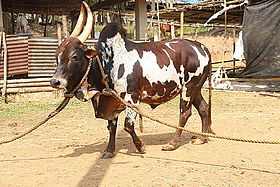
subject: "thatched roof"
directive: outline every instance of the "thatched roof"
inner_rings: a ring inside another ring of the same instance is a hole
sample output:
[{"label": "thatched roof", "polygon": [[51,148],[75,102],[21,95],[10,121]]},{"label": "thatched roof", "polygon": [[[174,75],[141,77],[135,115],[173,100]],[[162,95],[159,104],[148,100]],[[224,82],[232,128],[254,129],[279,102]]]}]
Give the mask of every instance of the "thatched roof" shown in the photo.
[{"label": "thatched roof", "polygon": [[[72,11],[79,11],[80,8],[83,0],[2,0],[2,8],[4,12],[28,13],[45,14],[64,15],[62,14],[67,15]],[[92,11],[97,10],[105,7],[114,5],[123,2],[128,1],[126,0],[105,0],[95,4],[90,4]],[[84,1],[89,2],[89,0]]]},{"label": "thatched roof", "polygon": [[[204,24],[211,16],[224,8],[224,0],[209,0],[204,2],[193,4],[181,5],[177,6],[174,8],[160,11],[160,19],[170,20],[175,21],[180,21],[180,12],[184,12],[184,22],[187,23],[191,24],[198,23]],[[243,6],[239,6],[235,8],[228,10],[226,14],[227,16],[227,24],[234,25],[240,25],[242,24],[244,8]],[[209,23],[213,24],[224,24],[225,22],[225,18],[224,14],[216,19],[215,19]],[[244,2],[244,0],[226,0],[226,6],[235,5],[237,5]],[[152,15],[155,19],[156,13]]]}]

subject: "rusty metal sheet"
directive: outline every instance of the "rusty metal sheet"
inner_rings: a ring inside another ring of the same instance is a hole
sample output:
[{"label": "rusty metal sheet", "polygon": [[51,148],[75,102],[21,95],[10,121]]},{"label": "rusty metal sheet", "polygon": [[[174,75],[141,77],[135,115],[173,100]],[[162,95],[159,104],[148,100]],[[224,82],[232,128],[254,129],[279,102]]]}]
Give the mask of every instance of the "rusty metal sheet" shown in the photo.
[{"label": "rusty metal sheet", "polygon": [[[7,35],[7,38],[6,38],[8,58],[7,57],[8,65],[8,77],[11,77],[17,75],[23,74],[27,74],[28,70],[28,38],[26,37],[22,37],[14,35]],[[3,57],[1,57],[0,60],[0,79],[3,79],[3,69],[4,71],[3,62]]]}]

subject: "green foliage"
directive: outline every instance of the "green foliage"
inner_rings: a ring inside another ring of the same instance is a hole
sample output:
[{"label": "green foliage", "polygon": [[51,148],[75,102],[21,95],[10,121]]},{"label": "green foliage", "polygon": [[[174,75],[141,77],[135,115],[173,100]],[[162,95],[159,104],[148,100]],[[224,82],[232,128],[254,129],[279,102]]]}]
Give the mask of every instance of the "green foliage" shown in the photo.
[{"label": "green foliage", "polygon": [[198,28],[192,27],[184,27],[184,34],[195,34],[196,33],[196,29],[197,29],[197,33],[206,32],[207,30],[207,28],[203,27],[196,27]]}]

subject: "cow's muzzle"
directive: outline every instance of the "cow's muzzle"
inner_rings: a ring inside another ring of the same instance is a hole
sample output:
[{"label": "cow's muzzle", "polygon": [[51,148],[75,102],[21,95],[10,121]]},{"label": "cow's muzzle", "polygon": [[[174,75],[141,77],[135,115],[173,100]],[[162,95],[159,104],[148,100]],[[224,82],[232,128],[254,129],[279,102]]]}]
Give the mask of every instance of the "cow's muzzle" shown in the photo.
[{"label": "cow's muzzle", "polygon": [[53,78],[50,80],[50,83],[53,88],[60,89],[65,89],[67,84],[67,81],[65,79],[61,79]]}]

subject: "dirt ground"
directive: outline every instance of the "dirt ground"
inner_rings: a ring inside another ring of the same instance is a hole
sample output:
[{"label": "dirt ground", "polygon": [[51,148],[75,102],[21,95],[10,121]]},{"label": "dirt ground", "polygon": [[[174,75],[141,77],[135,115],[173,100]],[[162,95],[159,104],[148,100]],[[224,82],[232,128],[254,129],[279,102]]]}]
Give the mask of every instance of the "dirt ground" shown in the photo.
[{"label": "dirt ground", "polygon": [[[215,139],[211,138],[208,143],[201,145],[194,145],[190,143],[191,134],[183,133],[180,143],[180,147],[176,150],[171,152],[161,152],[161,147],[166,144],[173,134],[175,130],[148,120],[144,119],[144,133],[140,133],[137,126],[137,132],[146,144],[146,154],[138,154],[129,136],[123,129],[123,113],[120,118],[116,146],[116,156],[111,159],[99,159],[107,144],[108,134],[106,126],[106,121],[94,118],[91,103],[84,103],[74,100],[61,113],[49,122],[32,133],[14,142],[0,146],[0,186],[106,186],[226,186],[280,186],[280,145],[270,145],[246,143]],[[212,117],[213,123],[212,127],[216,134],[259,139],[279,140],[280,130],[279,95],[269,96],[265,94],[238,92],[224,92],[214,91],[213,96]],[[63,99],[49,96],[47,98],[34,97],[32,102],[26,101],[11,102],[7,105],[0,103],[0,134],[1,140],[11,137],[29,128],[46,116]],[[146,112],[158,118],[177,124],[178,118],[178,98],[153,110],[145,105],[141,106]],[[193,114],[189,119],[187,128],[199,131],[201,127],[199,115],[193,108]],[[207,91],[203,93],[207,96]]]}]

